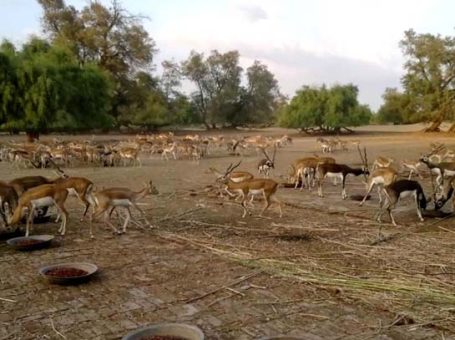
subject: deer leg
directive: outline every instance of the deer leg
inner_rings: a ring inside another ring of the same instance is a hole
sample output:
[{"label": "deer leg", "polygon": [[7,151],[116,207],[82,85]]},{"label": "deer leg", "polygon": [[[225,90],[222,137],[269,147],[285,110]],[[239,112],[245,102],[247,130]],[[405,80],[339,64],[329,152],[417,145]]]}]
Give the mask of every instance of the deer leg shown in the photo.
[{"label": "deer leg", "polygon": [[322,187],[325,176],[321,176],[323,177],[319,177],[318,182],[318,196],[321,197],[325,197],[323,196]]},{"label": "deer leg", "polygon": [[270,198],[273,202],[277,203],[279,208],[279,212],[280,216],[279,216],[281,219],[283,214],[282,209],[282,205],[281,201],[277,198],[276,199],[275,195],[271,195]]},{"label": "deer leg", "polygon": [[346,176],[343,175],[342,180],[342,198],[344,201],[347,197],[347,195],[345,187]]},{"label": "deer leg", "polygon": [[259,216],[262,216],[263,214],[268,208],[271,204],[270,200],[270,196],[267,196],[264,190],[263,196],[265,201],[264,207]]},{"label": "deer leg", "polygon": [[[141,216],[146,222],[148,225],[152,227],[151,223],[150,223],[142,209],[140,209],[138,205],[136,203],[132,202],[131,203],[131,204],[134,208],[140,212]],[[129,208],[128,211],[129,213]],[[131,219],[131,214],[130,217]]]},{"label": "deer leg", "polygon": [[62,217],[62,222],[60,227],[59,230],[62,236],[65,235],[66,231],[66,227],[68,214],[66,210],[63,205],[63,204],[59,205],[56,205]]},{"label": "deer leg", "polygon": [[416,204],[417,214],[421,222],[424,222],[424,218],[423,218],[421,209],[420,204],[418,197],[417,193],[416,195],[415,193],[415,200]]},{"label": "deer leg", "polygon": [[32,204],[29,210],[26,222],[26,232],[25,236],[28,237],[31,229],[33,225],[33,219],[35,208],[34,204],[33,206]]},{"label": "deer leg", "polygon": [[[359,206],[362,206],[365,202],[368,196],[372,190],[375,184],[372,182],[369,187],[366,194],[365,195],[363,199],[359,204]],[[381,200],[380,201],[381,203]]]},{"label": "deer leg", "polygon": [[132,219],[131,214],[129,207],[126,207],[126,216],[122,229],[122,233],[126,233],[126,228],[130,220]]},{"label": "deer leg", "polygon": [[107,210],[101,211],[104,212],[104,220],[105,224],[109,226],[114,232],[114,234],[120,234],[120,233],[116,227],[110,222],[110,219],[109,214]]}]

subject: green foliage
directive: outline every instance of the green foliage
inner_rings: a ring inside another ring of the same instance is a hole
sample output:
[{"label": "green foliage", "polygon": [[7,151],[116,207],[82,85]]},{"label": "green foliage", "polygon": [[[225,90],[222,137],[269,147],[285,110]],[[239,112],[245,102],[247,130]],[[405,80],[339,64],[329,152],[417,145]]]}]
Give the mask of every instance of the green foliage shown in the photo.
[{"label": "green foliage", "polygon": [[405,36],[400,44],[404,55],[407,60],[405,64],[406,74],[402,77],[402,82],[406,96],[408,97],[413,108],[412,116],[408,118],[412,121],[433,121],[432,130],[436,129],[444,119],[453,119],[455,114],[455,38],[450,36],[444,37],[439,35],[425,34],[416,34],[413,30],[405,31]]},{"label": "green foliage", "polygon": [[69,51],[51,46],[45,41],[37,38],[33,38],[24,45],[21,51],[17,52],[3,44],[0,50],[0,83],[2,96],[1,115],[1,128],[8,130],[19,130],[43,132],[53,130],[73,130],[111,126],[112,122],[106,113],[109,106],[111,91],[109,81],[105,74],[95,66],[89,65],[81,67],[76,63],[71,63],[74,59]]},{"label": "green foliage", "polygon": [[248,68],[246,73],[247,85],[242,87],[241,81],[243,70],[239,65],[239,51],[231,51],[223,53],[214,50],[206,59],[203,54],[192,51],[188,59],[181,64],[179,73],[184,77],[195,84],[196,90],[191,95],[195,110],[199,117],[199,121],[203,122],[207,127],[213,127],[217,125],[226,125],[237,126],[251,123],[255,124],[273,121],[280,95],[277,81],[267,67],[258,61]]},{"label": "green foliage", "polygon": [[415,121],[415,111],[412,106],[411,100],[409,95],[401,92],[394,88],[387,88],[384,93],[382,97],[384,102],[379,109],[375,120],[379,123],[385,123],[402,124],[411,123]]},{"label": "green foliage", "polygon": [[[50,35],[52,43],[64,49],[70,50],[80,65],[95,64],[108,73],[113,84],[114,94],[109,114],[115,119],[118,127],[125,119],[125,110],[131,110],[128,114],[136,117],[139,103],[132,102],[129,90],[131,86],[131,80],[137,72],[146,71],[151,71],[153,67],[152,62],[156,50],[154,41],[142,25],[142,18],[131,14],[121,6],[117,0],[113,0],[109,6],[104,6],[100,1],[89,1],[86,6],[79,10],[72,6],[66,5],[63,0],[38,0],[44,11],[42,20],[44,31]],[[139,115],[145,119],[144,124],[150,124],[150,117],[144,114]],[[157,112],[150,112],[150,115],[163,116]],[[157,125],[162,124],[162,118],[158,118]],[[155,104],[149,104],[149,108],[156,108]],[[152,93],[151,98],[157,95]]]},{"label": "green foliage", "polygon": [[343,128],[368,124],[371,117],[371,112],[368,106],[359,104],[357,99],[358,91],[357,87],[351,84],[346,85],[336,85],[329,89],[324,85],[320,87],[303,86],[296,94],[288,105],[282,108],[279,119],[279,124],[284,127],[299,128],[306,130],[318,129],[326,131],[338,131]]}]

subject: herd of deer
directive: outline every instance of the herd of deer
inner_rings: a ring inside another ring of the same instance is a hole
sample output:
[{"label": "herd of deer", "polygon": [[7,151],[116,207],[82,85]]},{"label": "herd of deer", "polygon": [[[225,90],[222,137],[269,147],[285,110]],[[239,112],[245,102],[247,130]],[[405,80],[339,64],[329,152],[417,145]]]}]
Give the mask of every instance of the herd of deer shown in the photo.
[{"label": "herd of deer", "polygon": [[[342,188],[342,200],[347,198],[345,183],[348,175],[358,176],[363,174],[366,185],[366,193],[360,203],[360,207],[365,203],[374,187],[377,187],[379,198],[379,210],[375,217],[380,223],[383,212],[387,211],[393,225],[397,225],[393,216],[392,211],[400,200],[409,196],[413,196],[416,203],[417,214],[420,220],[423,221],[422,210],[426,209],[431,198],[427,200],[421,185],[411,177],[415,174],[422,179],[420,167],[426,165],[429,169],[431,175],[436,175],[437,187],[433,186],[435,206],[436,210],[442,208],[452,195],[455,187],[455,154],[444,145],[439,143],[432,143],[430,152],[421,156],[417,162],[403,161],[400,170],[410,171],[408,179],[398,179],[399,171],[394,166],[395,159],[384,157],[378,157],[369,171],[366,149],[361,150],[358,143],[356,143],[363,166],[359,168],[353,168],[345,164],[338,164],[333,157],[321,157],[317,155],[298,159],[290,165],[291,172],[288,180],[294,184],[294,188],[298,188],[300,183],[300,191],[306,186],[310,191],[317,181],[319,197],[323,197],[323,185],[325,177],[332,178],[335,185],[338,178],[341,182]],[[279,183],[269,178],[255,178],[253,174],[245,171],[234,171],[241,163],[235,165],[231,164],[224,174],[213,168],[209,169],[217,176],[217,181],[224,185],[223,191],[230,196],[241,200],[244,218],[249,211],[246,204],[252,204],[255,195],[263,195],[265,202],[261,215],[273,202],[278,203],[280,211],[282,217],[281,203],[275,196]],[[276,147],[272,159],[263,148],[262,152],[267,156],[258,163],[258,172],[268,177],[270,169],[274,167]],[[250,194],[251,200],[247,201]],[[449,179],[444,182],[445,177]]]},{"label": "herd of deer", "polygon": [[139,135],[132,140],[126,141],[98,142],[93,139],[77,142],[69,142],[55,139],[51,142],[19,143],[12,142],[0,144],[0,160],[13,163],[16,168],[41,168],[52,167],[55,163],[62,167],[66,167],[84,164],[92,166],[122,166],[135,165],[140,166],[142,163],[141,158],[161,155],[162,160],[177,159],[190,159],[198,161],[213,152],[219,150],[225,150],[232,153],[244,155],[251,148],[258,153],[263,149],[273,146],[279,148],[293,142],[288,135],[277,138],[258,136],[231,139],[221,136],[202,137],[197,134],[177,137],[172,133],[160,133],[162,134]]},{"label": "herd of deer", "polygon": [[[317,155],[298,159],[290,165],[291,171],[289,178],[295,188],[301,190],[306,186],[310,191],[317,182],[319,196],[323,198],[323,185],[325,178],[332,178],[335,184],[339,179],[342,187],[342,200],[348,197],[346,190],[346,178],[350,175],[358,176],[363,175],[366,186],[366,193],[359,205],[363,205],[374,187],[378,187],[379,201],[379,210],[377,214],[377,221],[387,211],[393,224],[396,225],[392,211],[401,198],[414,196],[418,217],[423,221],[422,210],[426,208],[428,201],[419,182],[411,179],[414,173],[422,179],[421,166],[425,165],[429,168],[431,176],[436,175],[436,184],[433,185],[435,209],[441,209],[452,195],[455,187],[455,153],[442,144],[432,144],[430,152],[424,155],[416,162],[403,161],[401,168],[409,171],[409,179],[398,179],[399,172],[394,165],[395,159],[384,157],[378,157],[369,170],[366,148],[362,150],[357,142],[357,147],[362,163],[362,167],[354,168],[345,164],[338,164],[333,157],[322,157]],[[46,159],[56,170],[58,177],[52,180],[42,176],[30,176],[17,178],[9,182],[0,182],[0,213],[5,225],[14,225],[20,222],[27,210],[26,233],[28,237],[37,210],[47,211],[48,207],[55,206],[58,212],[57,221],[61,219],[59,233],[65,235],[68,213],[64,205],[69,195],[75,195],[85,206],[81,221],[85,218],[91,206],[90,223],[90,236],[93,237],[92,222],[97,220],[102,216],[105,224],[118,234],[124,233],[130,221],[140,224],[130,214],[133,206],[149,226],[150,223],[136,202],[148,195],[158,194],[158,190],[149,182],[138,192],[125,188],[110,188],[97,191],[89,179],[82,177],[69,177],[59,166],[53,149],[49,149],[50,156]],[[232,145],[234,151],[239,145],[252,145],[266,157],[258,162],[257,170],[264,178],[257,178],[249,172],[235,170],[240,166],[241,160],[235,165],[231,164],[224,173],[210,167],[223,189],[220,194],[226,193],[237,200],[241,200],[243,211],[242,218],[251,213],[254,197],[261,196],[265,199],[261,215],[275,202],[282,217],[282,202],[275,197],[280,183],[268,177],[274,168],[277,149],[293,142],[288,136],[273,139],[259,136],[236,140]],[[172,134],[151,136],[141,136],[136,138],[137,145],[168,145],[160,151],[166,158],[168,153],[173,154],[167,148],[176,148],[177,142]],[[197,136],[184,136],[180,141],[191,145],[224,143],[222,137],[201,138]],[[120,231],[111,223],[111,214],[117,209],[125,211],[125,218]],[[117,146],[121,155],[127,154],[129,149],[120,142]],[[66,143],[66,150],[75,150],[84,144]],[[267,154],[267,147],[273,147],[273,156]],[[82,148],[87,152],[89,143]],[[44,150],[37,146],[35,150]]]},{"label": "herd of deer", "polygon": [[[26,222],[26,236],[29,235],[37,210],[41,209],[44,215],[49,207],[56,206],[58,213],[56,222],[61,219],[59,232],[65,236],[68,213],[65,207],[65,202],[70,194],[74,195],[84,204],[85,208],[81,221],[84,219],[90,207],[94,208],[90,216],[90,236],[93,237],[92,222],[104,215],[103,221],[116,233],[120,234],[126,232],[126,227],[132,218],[130,208],[133,207],[138,210],[146,222],[150,224],[141,208],[137,205],[137,201],[150,194],[158,194],[157,190],[150,181],[143,189],[137,192],[126,188],[109,188],[94,192],[94,185],[89,179],[82,177],[68,177],[61,169],[57,167],[58,178],[51,179],[41,176],[29,176],[17,178],[9,182],[0,182],[0,211],[5,225],[13,226],[21,222],[26,209],[28,214]],[[127,214],[121,232],[110,221],[111,214],[117,208],[123,208]]]}]

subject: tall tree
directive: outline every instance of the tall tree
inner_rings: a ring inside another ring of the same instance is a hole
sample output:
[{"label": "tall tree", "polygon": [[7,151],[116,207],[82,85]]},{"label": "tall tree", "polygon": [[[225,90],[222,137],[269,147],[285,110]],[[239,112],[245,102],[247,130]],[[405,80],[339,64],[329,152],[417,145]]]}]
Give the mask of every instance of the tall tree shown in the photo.
[{"label": "tall tree", "polygon": [[263,64],[257,60],[246,70],[247,82],[246,87],[242,89],[240,101],[239,105],[239,109],[234,112],[234,116],[229,121],[235,125],[239,125],[248,123],[252,124],[265,123],[271,123],[275,120],[275,116],[281,96],[279,91],[278,82],[273,74],[268,70],[267,66]]},{"label": "tall tree", "polygon": [[44,10],[43,21],[43,27],[55,43],[69,47],[77,57],[80,64],[95,63],[103,69],[109,71],[116,83],[111,113],[116,118],[120,113],[118,108],[128,102],[126,98],[131,79],[136,71],[150,71],[153,67],[152,63],[153,57],[156,52],[155,43],[141,24],[142,17],[131,14],[122,7],[117,0],[113,0],[108,8],[97,1],[91,1],[83,8],[79,10],[72,6],[67,6],[63,0],[38,0]]},{"label": "tall tree", "polygon": [[[406,73],[402,79],[402,81],[405,91],[409,96],[416,110],[416,116],[422,120],[424,119],[431,122],[431,125],[425,130],[430,131],[437,131],[441,123],[446,119],[453,119],[455,111],[455,38],[450,36],[444,37],[439,35],[425,34],[417,34],[412,30],[408,30],[400,44],[404,55],[407,59],[405,66]],[[453,132],[455,129],[455,123],[451,128]]]},{"label": "tall tree", "polygon": [[237,108],[237,103],[239,99],[242,68],[238,65],[239,59],[239,55],[238,51],[231,51],[224,53],[220,53],[215,50],[205,59],[203,53],[199,53],[192,51],[188,59],[181,64],[182,74],[196,85],[197,90],[191,95],[200,116],[200,120],[205,124],[207,128],[215,128],[217,123],[224,124],[228,121],[228,117],[232,116],[232,112]]}]

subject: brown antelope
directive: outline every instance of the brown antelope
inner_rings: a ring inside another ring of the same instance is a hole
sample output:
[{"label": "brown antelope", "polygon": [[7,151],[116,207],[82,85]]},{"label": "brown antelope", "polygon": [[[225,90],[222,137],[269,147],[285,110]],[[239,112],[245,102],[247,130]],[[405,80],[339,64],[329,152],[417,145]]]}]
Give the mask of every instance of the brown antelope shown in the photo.
[{"label": "brown antelope", "polygon": [[17,207],[14,211],[14,213],[9,222],[10,225],[14,225],[20,222],[22,218],[24,209],[28,207],[28,214],[26,226],[26,232],[25,236],[29,236],[30,230],[33,224],[34,213],[36,208],[43,208],[55,205],[59,213],[62,217],[62,222],[59,231],[63,236],[66,231],[66,226],[68,214],[64,206],[64,204],[68,195],[68,191],[66,188],[62,188],[56,184],[44,184],[39,186],[29,189],[20,196]]},{"label": "brown antelope", "polygon": [[408,180],[411,180],[414,173],[421,179],[423,178],[421,174],[420,173],[419,168],[423,163],[420,161],[416,161],[418,162],[413,161],[403,160],[401,163],[401,170],[403,171],[404,169],[409,170],[409,175]]},{"label": "brown antelope", "polygon": [[[224,174],[220,172],[216,169],[212,167],[208,169],[217,177],[216,180],[217,182],[221,182],[228,178],[229,179],[233,182],[237,183],[253,179],[254,177],[250,172],[242,171],[232,171],[240,165],[241,161],[239,161],[239,163],[234,166],[231,164],[228,168]],[[227,193],[232,197],[233,197],[232,192],[231,194],[228,190]]]},{"label": "brown antelope", "polygon": [[306,180],[307,188],[311,190],[315,176],[317,166],[320,164],[329,163],[335,163],[335,159],[331,157],[320,157],[316,155],[313,157],[307,157],[295,160],[292,165],[290,165],[292,172],[290,176],[291,181],[295,182],[295,190],[298,186],[299,182],[301,183],[301,189],[302,191]]},{"label": "brown antelope", "polygon": [[4,222],[5,226],[8,224],[8,219],[11,213],[16,207],[18,203],[18,196],[15,189],[10,185],[4,182],[0,181],[0,213]]},{"label": "brown antelope", "polygon": [[141,159],[140,161],[139,154],[139,150],[140,152],[139,146],[135,147],[126,147],[119,150],[119,155],[123,161],[123,165],[126,166],[127,159],[128,160],[130,160],[130,164],[134,165],[142,166]]},{"label": "brown antelope", "polygon": [[369,172],[367,168],[352,168],[346,165],[340,164],[319,164],[317,168],[318,176],[318,195],[323,198],[322,185],[325,177],[339,178],[342,183],[342,199],[347,199],[347,194],[345,189],[345,185],[346,177],[350,174],[357,176],[364,174],[365,175],[369,175]]},{"label": "brown antelope", "polygon": [[319,144],[321,148],[323,154],[324,153],[331,153],[332,151],[332,146],[331,142],[322,137],[318,137],[316,140]]},{"label": "brown antelope", "polygon": [[266,158],[265,159],[261,159],[258,164],[258,170],[259,174],[264,174],[265,177],[269,177],[270,170],[275,168],[275,160],[276,150],[277,150],[275,145],[272,158],[270,158],[265,149],[261,148],[262,151]]},{"label": "brown antelope", "polygon": [[251,212],[246,208],[248,194],[252,196],[250,203],[256,195],[261,195],[264,197],[265,203],[263,208],[259,216],[262,216],[263,214],[271,204],[273,201],[279,205],[280,217],[282,217],[282,210],[281,203],[275,196],[279,184],[273,180],[264,178],[249,179],[241,182],[234,182],[229,177],[229,173],[233,171],[236,167],[240,165],[240,161],[235,167],[231,164],[223,177],[218,180],[226,185],[226,191],[231,192],[236,192],[242,199],[241,204],[243,208],[243,212],[242,219],[248,214],[251,215]]},{"label": "brown antelope", "polygon": [[[139,212],[148,225],[152,226],[146,217],[142,209],[140,209],[137,203],[139,200],[149,195],[155,195],[159,193],[155,186],[154,187],[151,180],[145,188],[137,192],[133,191],[128,188],[109,188],[94,193],[94,198],[96,205],[96,207],[91,219],[90,226],[90,234],[93,239],[92,227],[92,223],[104,213],[104,222],[117,234],[121,234],[126,232],[126,228],[130,220],[134,220],[131,214],[130,208],[133,207]],[[121,232],[110,222],[110,216],[113,210],[118,207],[122,207],[126,209],[127,214]]]},{"label": "brown antelope", "polygon": [[397,180],[398,174],[395,169],[388,167],[390,168],[378,168],[372,172],[368,179],[367,186],[367,192],[362,200],[359,205],[362,206],[368,197],[374,186],[378,186],[379,203],[382,204],[382,197],[381,193],[384,189],[384,186],[390,185]]},{"label": "brown antelope", "polygon": [[175,142],[174,141],[171,145],[163,148],[161,156],[162,160],[164,158],[167,160],[165,161],[169,160],[168,154],[171,154],[174,160],[178,159],[177,158],[176,154],[177,148],[177,143]]},{"label": "brown antelope", "polygon": [[385,157],[381,156],[380,156],[375,159],[375,160],[372,167],[372,171],[373,171],[378,168],[383,168],[390,167],[391,165],[395,160],[392,158]]},{"label": "brown antelope", "polygon": [[377,217],[378,222],[381,222],[381,217],[386,209],[394,226],[398,226],[397,225],[394,218],[392,214],[392,210],[393,210],[400,199],[405,198],[409,196],[413,196],[415,200],[416,204],[417,214],[421,222],[425,221],[422,216],[422,209],[426,209],[428,201],[425,197],[423,190],[421,186],[417,181],[407,180],[398,180],[384,187],[386,194],[384,205],[380,207]]}]

